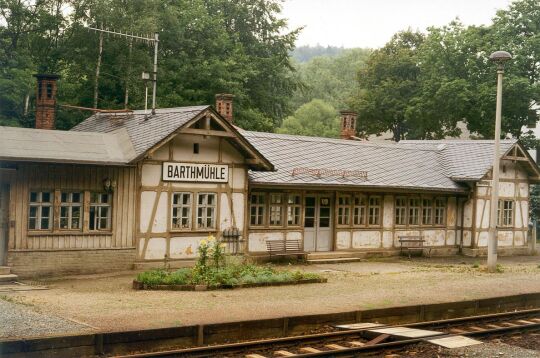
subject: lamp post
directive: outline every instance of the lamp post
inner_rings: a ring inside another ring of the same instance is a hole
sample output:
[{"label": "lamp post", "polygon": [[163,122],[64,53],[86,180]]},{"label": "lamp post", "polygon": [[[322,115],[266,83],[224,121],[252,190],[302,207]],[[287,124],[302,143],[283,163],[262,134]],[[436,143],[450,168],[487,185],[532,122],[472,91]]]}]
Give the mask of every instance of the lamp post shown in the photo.
[{"label": "lamp post", "polygon": [[495,272],[497,263],[497,231],[498,205],[499,197],[498,193],[499,189],[499,174],[500,152],[501,113],[502,105],[502,83],[504,71],[504,64],[512,58],[509,52],[502,51],[496,51],[490,55],[489,59],[497,64],[497,86],[496,109],[495,135],[494,142],[494,150],[493,167],[491,191],[490,220],[488,243],[488,253],[487,264],[489,272]]}]

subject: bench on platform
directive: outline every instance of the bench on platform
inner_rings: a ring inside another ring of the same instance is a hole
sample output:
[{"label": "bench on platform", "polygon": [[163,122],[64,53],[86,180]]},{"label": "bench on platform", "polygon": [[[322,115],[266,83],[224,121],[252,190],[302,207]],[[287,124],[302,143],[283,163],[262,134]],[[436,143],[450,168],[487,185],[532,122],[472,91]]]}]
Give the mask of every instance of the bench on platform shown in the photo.
[{"label": "bench on platform", "polygon": [[274,256],[295,256],[299,257],[300,256],[305,257],[306,253],[303,249],[301,245],[302,245],[301,240],[270,240],[266,241],[267,251],[271,259]]},{"label": "bench on platform", "polygon": [[408,236],[398,236],[400,245],[400,254],[403,254],[405,251],[411,259],[411,252],[419,252],[422,256],[425,249],[426,251],[427,249],[428,257],[430,257],[431,251],[431,247],[425,247],[424,245],[425,241],[422,236],[406,235]]}]

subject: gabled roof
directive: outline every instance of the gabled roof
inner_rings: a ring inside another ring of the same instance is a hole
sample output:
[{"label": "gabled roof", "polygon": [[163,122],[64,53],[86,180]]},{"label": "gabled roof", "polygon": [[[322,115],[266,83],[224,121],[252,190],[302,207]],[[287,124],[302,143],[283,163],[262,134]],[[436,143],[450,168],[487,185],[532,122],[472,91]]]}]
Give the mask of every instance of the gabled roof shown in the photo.
[{"label": "gabled roof", "polygon": [[[492,167],[493,162],[494,140],[402,140],[397,145],[401,147],[437,150],[439,160],[447,176],[456,181],[473,181],[480,180]],[[514,139],[508,140],[501,140],[500,149],[501,159],[518,141]]]},{"label": "gabled roof", "polygon": [[[298,185],[351,186],[432,190],[463,191],[464,187],[447,176],[439,159],[438,150],[430,148],[426,149],[402,146],[392,143],[374,143],[362,141],[346,140],[255,132],[243,131],[240,132],[276,166],[276,172],[261,172],[249,171],[250,182],[257,184],[288,185],[294,184]],[[324,169],[337,170],[358,170],[367,171],[367,180],[359,177],[334,175],[318,177],[314,175],[302,174],[293,175],[293,170],[300,168]]]},{"label": "gabled roof", "polygon": [[143,110],[135,110],[133,114],[124,119],[114,119],[114,117],[102,114],[96,114],[88,118],[73,128],[71,131],[88,132],[98,132],[107,133],[121,128],[125,128],[133,145],[137,157],[141,156],[155,145],[202,112],[209,108],[209,106],[192,106],[190,107],[184,107],[160,109],[156,109],[156,114],[152,116]]},{"label": "gabled roof", "polygon": [[[175,108],[157,109],[155,116],[142,110],[137,110],[123,118],[108,114],[98,113],[88,118],[73,128],[70,132],[93,132],[108,133],[123,128],[127,133],[135,151],[135,157],[131,159],[132,162],[141,158],[149,151],[156,148],[165,143],[182,130],[188,131],[187,127],[207,114],[219,121],[225,132],[229,133],[228,139],[236,148],[245,153],[249,157],[248,164],[259,169],[272,170],[273,166],[256,148],[239,133],[237,128],[224,119],[209,106],[192,106]],[[210,134],[220,134],[215,131],[207,131],[195,129],[188,133]]]},{"label": "gabled roof", "polygon": [[0,160],[70,163],[114,165],[121,165],[130,162],[135,156],[135,151],[125,129],[114,130],[109,133],[98,133],[76,132],[10,127],[0,127]]},{"label": "gabled roof", "polygon": [[[401,141],[397,143],[387,143],[324,138],[242,131],[245,136],[276,166],[276,172],[249,172],[251,183],[263,185],[289,185],[293,184],[334,186],[389,187],[403,189],[465,191],[465,182],[481,180],[492,167],[494,141],[484,140],[441,140]],[[298,168],[337,170],[361,170],[367,172],[367,179],[350,175],[343,176],[337,175],[319,176],[312,174],[294,174]],[[502,140],[501,145],[501,159],[517,144],[517,140]]]}]

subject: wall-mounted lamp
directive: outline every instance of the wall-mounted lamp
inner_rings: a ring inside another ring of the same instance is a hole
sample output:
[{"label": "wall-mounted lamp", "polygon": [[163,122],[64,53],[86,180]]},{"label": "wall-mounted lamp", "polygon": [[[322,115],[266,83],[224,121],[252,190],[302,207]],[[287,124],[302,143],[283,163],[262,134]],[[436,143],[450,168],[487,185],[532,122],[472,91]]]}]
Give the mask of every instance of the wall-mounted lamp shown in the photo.
[{"label": "wall-mounted lamp", "polygon": [[109,178],[105,178],[103,181],[103,186],[104,190],[108,193],[112,193],[115,189],[117,185],[117,181]]}]

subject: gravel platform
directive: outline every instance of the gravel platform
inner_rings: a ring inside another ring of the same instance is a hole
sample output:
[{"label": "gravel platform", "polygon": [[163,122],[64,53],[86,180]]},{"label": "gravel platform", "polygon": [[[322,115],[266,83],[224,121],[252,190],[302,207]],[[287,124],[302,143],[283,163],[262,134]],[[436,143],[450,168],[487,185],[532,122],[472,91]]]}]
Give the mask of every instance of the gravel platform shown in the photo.
[{"label": "gravel platform", "polygon": [[87,326],[83,325],[58,317],[37,312],[30,307],[0,299],[0,339],[9,338],[25,337],[45,335],[51,335],[82,332],[91,329]]}]

